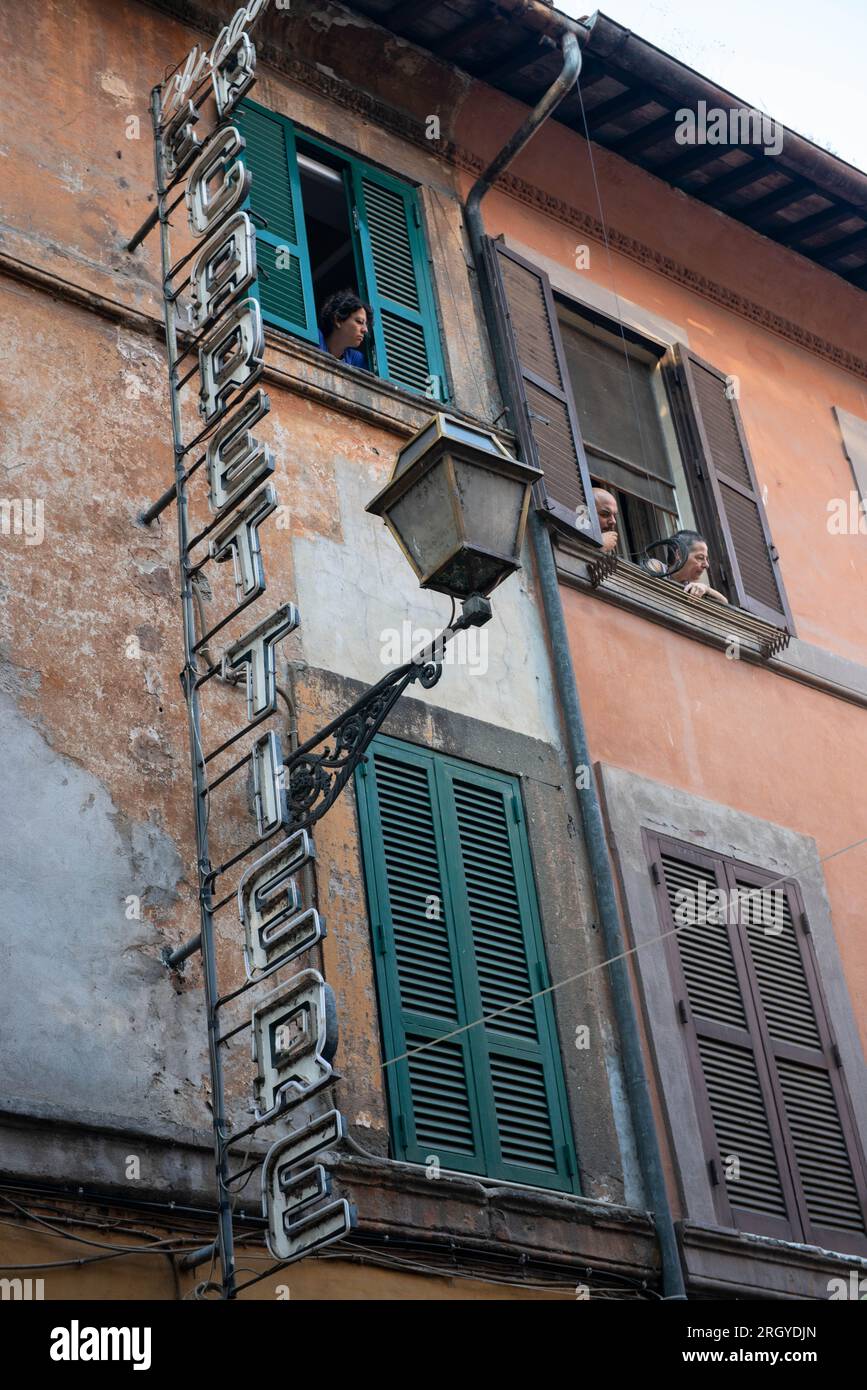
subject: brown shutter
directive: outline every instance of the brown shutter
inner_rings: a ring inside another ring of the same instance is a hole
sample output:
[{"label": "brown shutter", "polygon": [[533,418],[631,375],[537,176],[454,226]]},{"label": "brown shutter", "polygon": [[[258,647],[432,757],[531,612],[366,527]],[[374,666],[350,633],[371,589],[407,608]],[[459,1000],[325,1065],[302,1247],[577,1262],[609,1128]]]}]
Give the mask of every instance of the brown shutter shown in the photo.
[{"label": "brown shutter", "polygon": [[698,925],[681,925],[678,919],[681,889],[698,901],[702,883],[711,902],[726,886],[721,864],[711,855],[649,835],[647,839],[657,884],[657,899],[675,997],[673,1003],[681,1023],[715,1211],[720,1224],[783,1239],[799,1239],[800,1221],[770,1079],[756,1035],[755,1019],[743,965],[724,911],[717,922],[712,913],[699,914]]},{"label": "brown shutter", "polygon": [[[659,909],[682,1027],[717,1214],[722,1223],[761,1234],[777,1235],[848,1253],[867,1254],[865,1165],[826,1009],[798,888],[726,858],[650,834],[646,837],[656,879]],[[697,902],[702,882],[712,903],[714,888],[725,893],[728,905],[737,889],[737,911],[704,912],[693,926],[677,922],[678,891],[685,888]],[[726,1156],[738,1157],[739,1176],[726,1175]],[[774,885],[763,897],[755,892],[770,882]]]},{"label": "brown shutter", "polygon": [[777,885],[762,897],[754,892],[769,880],[734,863],[726,866],[729,886],[752,896],[740,900],[739,928],[771,1073],[778,1088],[778,1101],[806,1240],[813,1245],[860,1254],[867,1253],[867,1195],[863,1159],[830,1025],[800,896],[794,885]]},{"label": "brown shutter", "polygon": [[582,534],[601,543],[601,534],[549,280],[545,272],[505,247],[503,243],[485,237],[483,245],[484,262],[500,341],[497,345],[515,417],[513,423],[524,459],[545,472],[536,500],[562,522],[575,530],[577,509],[586,506],[591,525],[579,528]]},{"label": "brown shutter", "polygon": [[674,348],[674,369],[669,374],[675,418],[702,529],[706,531],[711,553],[711,571],[719,570],[733,600],[744,609],[794,633],[794,625],[781,577],[777,552],[771,540],[767,520],[736,400],[727,398],[728,381],[725,374],[679,344]]}]

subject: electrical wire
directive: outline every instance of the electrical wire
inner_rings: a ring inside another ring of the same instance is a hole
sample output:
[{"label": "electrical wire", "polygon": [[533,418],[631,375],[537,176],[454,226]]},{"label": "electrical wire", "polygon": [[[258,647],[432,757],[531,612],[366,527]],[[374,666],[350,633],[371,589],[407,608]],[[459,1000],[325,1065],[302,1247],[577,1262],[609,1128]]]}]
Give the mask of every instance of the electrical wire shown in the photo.
[{"label": "electrical wire", "polygon": [[[627,948],[618,954],[530,994],[500,1009],[454,1029],[417,1047],[410,1049],[382,1063],[381,1070],[385,1069],[473,1029],[487,1024],[502,1015],[586,977],[637,954],[639,950],[652,946],[687,928],[711,925],[705,917],[669,929],[656,936]],[[816,864],[811,862],[739,896],[739,901],[743,902],[772,888],[796,880],[801,873],[809,872]],[[867,835],[818,859],[820,865],[867,844]]]}]

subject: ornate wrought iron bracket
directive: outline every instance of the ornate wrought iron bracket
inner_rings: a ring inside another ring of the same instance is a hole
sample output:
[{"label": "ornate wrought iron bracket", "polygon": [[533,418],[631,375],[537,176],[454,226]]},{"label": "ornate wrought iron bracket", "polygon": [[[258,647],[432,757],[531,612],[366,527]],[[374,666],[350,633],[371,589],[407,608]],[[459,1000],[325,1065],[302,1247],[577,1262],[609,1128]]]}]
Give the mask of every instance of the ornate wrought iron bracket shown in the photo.
[{"label": "ornate wrought iron bracket", "polygon": [[[427,690],[440,680],[443,655],[448,642],[460,631],[486,623],[491,617],[491,604],[480,595],[473,595],[463,602],[461,617],[406,663],[388,674],[344,712],[285,759],[289,829],[308,829],[329,810],[364,757],[367,748],[406,689],[417,680]],[[327,745],[318,752],[313,751],[323,743]]]}]

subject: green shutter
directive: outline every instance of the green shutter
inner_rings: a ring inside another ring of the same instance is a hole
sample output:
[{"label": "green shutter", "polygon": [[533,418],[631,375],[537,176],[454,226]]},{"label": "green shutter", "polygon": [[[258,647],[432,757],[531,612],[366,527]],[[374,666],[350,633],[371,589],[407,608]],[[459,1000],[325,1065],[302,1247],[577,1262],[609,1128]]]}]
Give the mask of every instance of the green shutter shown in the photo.
[{"label": "green shutter", "polygon": [[439,343],[439,335],[415,190],[372,168],[352,161],[351,168],[359,237],[366,278],[366,289],[374,314],[374,339],[379,375],[442,401],[447,395]]},{"label": "green shutter", "polygon": [[[372,744],[365,771],[356,780],[386,1060],[386,1075],[396,1156],[421,1164],[436,1156],[441,1166],[561,1190],[578,1190],[550,993],[528,1000],[548,983],[518,783],[514,779],[379,736]],[[467,1027],[484,1016],[489,1022]]]},{"label": "green shutter", "polygon": [[253,176],[248,207],[265,225],[255,218],[259,277],[256,290],[266,322],[318,343],[313,287],[308,254],[293,126],[289,121],[250,102],[243,102],[232,118],[246,141],[244,159]]}]

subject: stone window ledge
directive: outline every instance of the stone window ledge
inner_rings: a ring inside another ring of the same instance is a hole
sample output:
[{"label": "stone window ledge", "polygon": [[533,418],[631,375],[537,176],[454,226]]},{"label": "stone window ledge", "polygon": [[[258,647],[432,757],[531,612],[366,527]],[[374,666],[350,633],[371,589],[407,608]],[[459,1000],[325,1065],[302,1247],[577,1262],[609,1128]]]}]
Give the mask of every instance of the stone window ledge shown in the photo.
[{"label": "stone window ledge", "polygon": [[559,579],[574,587],[596,593],[599,598],[633,610],[654,621],[721,649],[730,648],[735,641],[737,656],[748,655],[766,661],[785,649],[791,639],[788,632],[737,607],[709,599],[690,599],[678,585],[651,575],[638,565],[617,556],[604,555],[598,547],[578,536],[567,535],[551,530]]},{"label": "stone window ledge", "polygon": [[828,1300],[833,1279],[841,1280],[848,1289],[852,1270],[860,1280],[867,1276],[867,1259],[824,1249],[746,1233],[738,1230],[714,1227],[683,1221],[677,1228],[690,1289],[714,1297]]},{"label": "stone window ledge", "polygon": [[266,327],[266,351],[265,378],[343,413],[408,437],[418,432],[435,412],[446,413],[482,429],[493,430],[512,453],[516,453],[516,441],[508,432],[459,408],[454,401],[444,402],[422,396],[365,370],[344,363],[303,339]]},{"label": "stone window ledge", "polygon": [[655,1287],[659,1277],[658,1253],[652,1220],[644,1213],[626,1207],[555,1192],[509,1185],[468,1175],[443,1172],[437,1179],[430,1179],[423,1168],[395,1161],[333,1152],[320,1159],[332,1172],[336,1193],[351,1200],[358,1211],[357,1239],[383,1242],[396,1249],[402,1241],[440,1245],[444,1241],[465,1252],[464,1270],[476,1254],[482,1263],[486,1254],[507,1255],[575,1270],[577,1283],[586,1274],[592,1290],[592,1272],[600,1276],[618,1274],[640,1286],[643,1282]]}]

